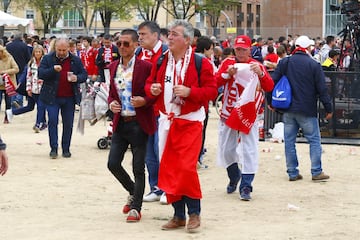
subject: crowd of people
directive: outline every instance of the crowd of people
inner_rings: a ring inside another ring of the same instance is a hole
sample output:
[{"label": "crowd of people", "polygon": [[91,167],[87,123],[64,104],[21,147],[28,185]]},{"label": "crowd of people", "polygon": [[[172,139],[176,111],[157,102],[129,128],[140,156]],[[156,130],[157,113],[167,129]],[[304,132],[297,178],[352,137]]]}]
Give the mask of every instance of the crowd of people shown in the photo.
[{"label": "crowd of people", "polygon": [[[270,37],[265,41],[261,38],[253,39],[245,35],[230,37],[221,42],[215,37],[201,36],[201,32],[186,21],[176,19],[166,28],[160,28],[156,22],[146,21],[140,24],[136,30],[125,29],[112,35],[102,33],[98,38],[80,37],[76,39],[41,39],[20,34],[14,35],[9,43],[4,42],[0,48],[0,75],[8,74],[14,85],[19,85],[18,92],[26,95],[28,106],[22,106],[23,95],[8,96],[4,84],[0,85],[0,99],[5,95],[6,111],[4,123],[10,123],[15,115],[32,111],[37,104],[37,114],[33,129],[36,133],[48,128],[50,151],[49,156],[53,159],[58,157],[58,135],[59,113],[62,119],[62,136],[61,141],[62,157],[69,159],[72,155],[70,151],[75,109],[81,100],[79,83],[99,81],[109,84],[109,95],[108,102],[113,130],[112,141],[108,158],[108,169],[129,194],[123,209],[127,222],[137,222],[141,220],[142,202],[159,202],[172,205],[174,212],[169,222],[162,226],[163,231],[186,227],[188,232],[197,232],[201,225],[201,189],[198,173],[198,166],[206,168],[202,160],[205,153],[206,128],[209,115],[209,104],[223,91],[223,100],[218,129],[217,163],[226,169],[229,178],[225,190],[229,195],[239,189],[240,200],[250,201],[259,160],[258,147],[259,132],[258,128],[259,116],[264,110],[265,92],[270,92],[285,72],[294,91],[291,107],[283,111],[285,151],[287,172],[290,182],[303,179],[299,171],[295,143],[297,132],[301,128],[310,145],[311,174],[314,181],[324,181],[330,177],[323,172],[321,161],[321,145],[316,103],[319,97],[324,106],[327,120],[332,117],[332,107],[325,83],[324,70],[351,69],[352,50],[347,38],[342,45],[340,40],[328,35],[325,42],[318,39],[310,40],[307,36],[281,37],[276,41]],[[4,176],[8,167],[5,145],[0,138],[0,174]],[[132,177],[122,165],[125,153],[130,145],[132,156]],[[149,193],[145,194],[145,165],[148,172]],[[340,48],[344,49],[340,60]]]}]

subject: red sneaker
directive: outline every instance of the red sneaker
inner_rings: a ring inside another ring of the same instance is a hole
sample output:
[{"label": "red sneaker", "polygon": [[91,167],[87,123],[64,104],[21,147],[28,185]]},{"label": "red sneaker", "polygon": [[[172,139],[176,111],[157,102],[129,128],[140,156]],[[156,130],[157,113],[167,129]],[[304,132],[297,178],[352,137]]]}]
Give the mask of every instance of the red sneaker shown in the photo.
[{"label": "red sneaker", "polygon": [[123,213],[126,214],[130,212],[131,208],[131,204],[133,200],[133,195],[129,195],[127,199],[127,203],[124,205],[123,209]]},{"label": "red sneaker", "polygon": [[128,222],[136,222],[140,221],[141,217],[141,213],[139,212],[135,209],[131,209],[128,216],[126,220]]},{"label": "red sneaker", "polygon": [[131,208],[131,206],[126,204],[126,205],[123,206],[123,210],[122,210],[124,214],[126,214],[130,212]]}]

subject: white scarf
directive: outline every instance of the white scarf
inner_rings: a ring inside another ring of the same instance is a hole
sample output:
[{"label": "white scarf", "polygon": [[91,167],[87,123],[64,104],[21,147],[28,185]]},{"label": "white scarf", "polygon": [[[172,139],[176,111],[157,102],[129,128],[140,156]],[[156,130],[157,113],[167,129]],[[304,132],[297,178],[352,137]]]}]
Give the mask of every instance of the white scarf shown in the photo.
[{"label": "white scarf", "polygon": [[185,75],[187,71],[192,53],[192,49],[190,45],[186,52],[184,57],[180,63],[176,64],[175,60],[170,50],[168,56],[168,60],[166,69],[164,89],[164,102],[166,113],[174,113],[177,117],[180,113],[181,104],[184,100],[179,97],[174,98],[173,91],[173,86],[177,85],[181,85],[184,83]]}]

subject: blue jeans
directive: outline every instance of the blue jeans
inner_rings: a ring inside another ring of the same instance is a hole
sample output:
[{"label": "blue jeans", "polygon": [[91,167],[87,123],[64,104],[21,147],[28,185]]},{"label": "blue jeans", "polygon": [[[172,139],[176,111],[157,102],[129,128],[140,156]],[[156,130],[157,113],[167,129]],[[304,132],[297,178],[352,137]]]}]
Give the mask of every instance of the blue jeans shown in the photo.
[{"label": "blue jeans", "polygon": [[39,99],[40,94],[34,94],[32,95],[37,105],[36,126],[40,126],[41,123],[46,123],[46,107],[44,103]]},{"label": "blue jeans", "polygon": [[12,111],[14,115],[19,115],[28,112],[32,111],[34,108],[35,104],[37,104],[37,112],[36,121],[35,125],[38,126],[42,123],[46,123],[45,116],[45,112],[46,108],[44,104],[40,101],[39,96],[39,94],[32,94],[32,96],[27,98],[27,105],[19,108],[12,109]]},{"label": "blue jeans", "polygon": [[14,115],[19,115],[24,113],[29,112],[33,110],[35,105],[35,99],[31,97],[28,97],[27,105],[19,108],[13,108],[12,111]]},{"label": "blue jeans", "polygon": [[11,103],[15,101],[21,106],[23,106],[23,100],[24,96],[20,94],[16,94],[16,95],[11,97]]},{"label": "blue jeans", "polygon": [[185,212],[185,205],[187,206],[188,210],[188,215],[193,214],[195,214],[200,215],[201,209],[200,199],[193,199],[186,196],[183,196],[182,199],[176,202],[172,203],[172,205],[174,209],[174,216],[175,216],[181,219],[186,219]]},{"label": "blue jeans", "polygon": [[[148,135],[144,132],[140,126],[136,121],[124,122],[120,120],[117,127],[116,131],[113,133],[111,141],[111,146],[108,158],[108,169],[122,185],[134,198],[131,204],[131,209],[135,209],[140,212],[142,206],[142,202],[145,186],[145,163],[146,147]],[[132,170],[134,177],[134,182],[125,169],[123,168],[122,163],[125,154],[128,148],[129,143],[133,157],[132,160]]]},{"label": "blue jeans", "polygon": [[255,174],[241,174],[241,179],[239,189],[240,193],[246,186],[247,189],[248,187],[251,192],[252,192],[253,188],[252,185],[253,179],[254,181]]},{"label": "blue jeans", "polygon": [[48,130],[50,142],[50,146],[52,150],[57,150],[58,146],[58,132],[59,110],[61,114],[63,127],[61,144],[63,152],[69,152],[72,134],[74,118],[75,105],[75,101],[74,97],[57,97],[53,105],[45,105],[48,112]]},{"label": "blue jeans", "polygon": [[230,166],[226,168],[228,176],[230,181],[230,185],[234,185],[238,183],[238,182],[241,177],[241,170],[240,170],[237,162],[230,165]]},{"label": "blue jeans", "polygon": [[[157,130],[154,134],[149,136],[148,139],[146,153],[145,161],[148,172],[148,179],[150,187],[151,192],[155,191],[158,184],[159,159],[159,148],[158,143],[159,139],[158,136],[158,132]],[[156,194],[161,195],[163,191],[156,191]],[[156,121],[156,122],[158,126],[158,117]]]},{"label": "blue jeans", "polygon": [[227,168],[227,173],[230,180],[230,183],[228,184],[235,185],[240,178],[241,178],[240,184],[239,187],[239,192],[241,192],[246,186],[252,192],[253,186],[252,188],[252,183],[254,179],[255,175],[256,174],[242,174],[241,171],[238,166],[238,163],[234,163],[228,167]]},{"label": "blue jeans", "polygon": [[310,147],[311,172],[312,176],[316,176],[322,172],[321,156],[322,154],[321,141],[319,125],[317,117],[309,117],[299,113],[286,112],[283,116],[284,126],[284,131],[285,153],[286,158],[287,172],[290,178],[294,178],[299,174],[298,165],[298,161],[295,144],[297,135],[299,128],[301,128],[305,137],[309,143]]}]

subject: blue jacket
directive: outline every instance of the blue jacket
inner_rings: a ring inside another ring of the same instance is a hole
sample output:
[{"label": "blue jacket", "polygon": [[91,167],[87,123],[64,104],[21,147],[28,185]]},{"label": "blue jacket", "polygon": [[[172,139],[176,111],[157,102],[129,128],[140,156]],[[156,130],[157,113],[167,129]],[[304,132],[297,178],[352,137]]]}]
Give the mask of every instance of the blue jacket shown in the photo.
[{"label": "blue jacket", "polygon": [[292,89],[292,102],[289,109],[285,110],[287,112],[298,112],[311,117],[317,117],[317,102],[319,98],[325,109],[326,113],[332,113],[332,106],[330,97],[325,84],[325,77],[321,65],[304,52],[297,51],[293,56],[289,57],[288,65],[286,70],[286,61],[282,59],[272,75],[275,84],[279,81],[283,74],[287,76]]},{"label": "blue jacket", "polygon": [[[43,57],[38,70],[38,77],[44,81],[41,89],[40,96],[40,100],[46,104],[51,105],[55,103],[55,101],[59,85],[60,73],[54,70],[54,65],[59,64],[59,61],[54,52],[48,54]],[[77,77],[77,83],[72,83],[72,87],[74,94],[75,100],[74,98],[76,104],[80,104],[81,99],[81,95],[79,89],[79,84],[85,82],[87,79],[87,73],[79,57],[69,53],[70,62],[71,66],[71,70]]]}]

